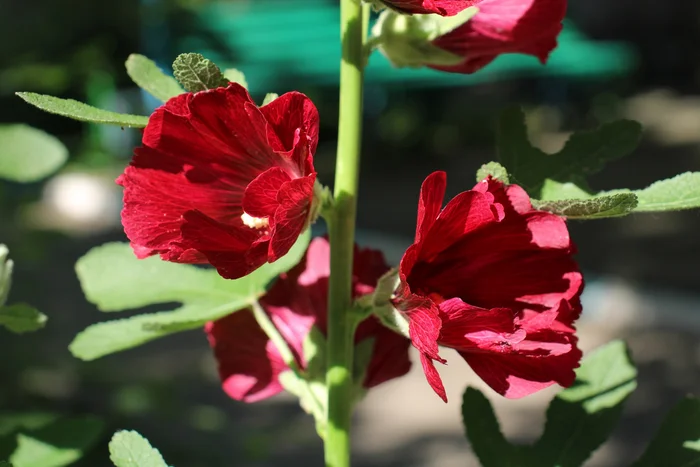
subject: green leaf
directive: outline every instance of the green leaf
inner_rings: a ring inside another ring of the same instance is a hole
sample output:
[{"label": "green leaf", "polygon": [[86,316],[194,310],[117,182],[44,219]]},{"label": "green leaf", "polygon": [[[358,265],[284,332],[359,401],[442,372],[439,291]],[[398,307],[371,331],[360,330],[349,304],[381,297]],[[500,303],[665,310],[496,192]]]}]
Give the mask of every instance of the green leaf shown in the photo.
[{"label": "green leaf", "polygon": [[520,108],[512,108],[503,112],[499,122],[498,151],[500,161],[508,170],[512,182],[521,185],[533,198],[541,198],[543,185],[548,178],[560,183],[573,182],[586,192],[588,187],[583,186],[581,177],[600,171],[606,163],[620,158],[632,152],[637,146],[643,130],[638,122],[624,120],[604,124],[594,130],[574,133],[560,152],[550,155],[532,146],[528,138],[524,114]]},{"label": "green leaf", "polygon": [[173,77],[165,74],[161,70],[153,61],[142,55],[136,54],[131,54],[128,58],[125,64],[127,72],[133,81],[140,87],[156,98],[164,102],[176,96],[185,92]]},{"label": "green leaf", "polygon": [[231,68],[224,70],[223,75],[226,80],[230,82],[238,83],[244,88],[248,89],[248,84],[246,79],[244,73],[234,68]]},{"label": "green leaf", "polygon": [[0,125],[0,178],[21,182],[32,182],[44,178],[58,170],[67,160],[68,152],[64,145],[55,137],[37,129],[21,124]]},{"label": "green leaf", "polygon": [[148,122],[148,116],[143,116],[126,114],[122,114],[96,108],[86,104],[70,99],[63,99],[51,96],[25,92],[15,93],[26,102],[44,111],[81,121],[93,123],[118,125],[123,127],[140,128],[144,128]]},{"label": "green leaf", "polygon": [[574,199],[551,201],[532,200],[533,207],[536,209],[546,211],[572,219],[594,219],[616,217],[624,216],[634,211],[638,204],[637,196],[631,193],[620,193],[615,195],[602,196],[586,199]]},{"label": "green leaf", "polygon": [[288,254],[275,262],[266,264],[247,276],[237,280],[227,280],[220,277],[215,270],[198,268],[193,266],[165,262],[156,257],[137,260],[128,244],[114,243],[95,248],[77,262],[76,268],[80,282],[88,300],[104,311],[120,311],[155,304],[179,302],[183,305],[172,311],[141,315],[121,320],[108,321],[90,326],[77,335],[69,347],[73,355],[84,360],[92,360],[108,354],[131,348],[175,332],[199,328],[209,321],[216,320],[250,305],[265,293],[266,287],[274,278],[296,265],[303,256],[310,241],[311,235],[308,229],[297,241]]},{"label": "green leaf", "polygon": [[499,180],[505,184],[510,184],[508,173],[506,169],[500,164],[496,162],[490,162],[481,166],[481,168],[477,172],[477,184],[489,176],[491,176],[495,179]]},{"label": "green leaf", "polygon": [[16,467],[59,467],[71,464],[81,458],[84,454],[98,439],[103,428],[103,422],[92,416],[81,416],[83,417],[64,418],[58,419],[44,426],[33,430],[21,429],[17,436],[17,447],[10,457],[10,462]]},{"label": "green leaf", "polygon": [[262,106],[268,105],[270,103],[276,99],[279,98],[279,95],[275,93],[267,93],[263,101]]},{"label": "green leaf", "polygon": [[700,465],[700,400],[694,397],[686,397],[667,415],[657,434],[639,460],[632,467],[664,467],[669,466],[688,467]]},{"label": "green leaf", "polygon": [[483,467],[519,467],[527,465],[518,454],[518,448],[510,444],[503,435],[492,406],[486,397],[478,389],[467,387],[463,397],[462,412],[466,435],[470,442],[473,450]]},{"label": "green leaf", "polygon": [[118,431],[112,438],[109,444],[110,458],[116,467],[168,467],[162,456],[158,450],[152,447],[148,441],[138,433],[134,431]]},{"label": "green leaf", "polygon": [[228,81],[224,76],[219,68],[211,61],[196,53],[186,53],[178,56],[173,64],[174,75],[178,82],[189,92],[197,92],[220,87],[224,87],[228,85]]},{"label": "green leaf", "polygon": [[645,189],[632,192],[638,196],[639,204],[637,211],[642,212],[670,211],[700,208],[700,172],[687,172],[669,179],[658,181],[654,183]]},{"label": "green leaf", "polygon": [[11,331],[18,334],[37,330],[43,328],[47,320],[46,316],[27,304],[20,303],[7,306],[0,307],[0,325],[4,326]]},{"label": "green leaf", "polygon": [[550,405],[547,414],[547,420],[543,435],[533,448],[533,458],[539,460],[541,466],[564,467],[578,467],[607,439],[617,423],[622,413],[623,403],[635,389],[637,372],[629,357],[626,345],[620,341],[615,341],[598,349],[586,357],[577,371],[577,377],[573,386],[560,392]]}]

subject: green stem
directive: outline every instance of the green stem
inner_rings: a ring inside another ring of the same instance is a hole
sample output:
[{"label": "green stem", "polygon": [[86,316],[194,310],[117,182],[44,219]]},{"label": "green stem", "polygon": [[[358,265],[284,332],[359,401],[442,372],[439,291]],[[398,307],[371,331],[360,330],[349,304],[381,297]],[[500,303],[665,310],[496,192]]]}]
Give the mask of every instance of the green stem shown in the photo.
[{"label": "green stem", "polygon": [[350,467],[350,432],[352,404],[353,328],[349,314],[352,304],[352,278],[355,226],[361,141],[364,53],[364,42],[368,13],[359,0],[341,0],[341,30],[342,56],[340,76],[340,101],[338,145],[334,194],[335,210],[329,223],[331,251],[331,271],[329,285],[328,346],[328,366],[326,378],[328,389],[328,419],[325,443],[325,461],[327,467]]},{"label": "green stem", "polygon": [[317,399],[309,384],[308,379],[304,373],[300,368],[294,355],[291,349],[286,341],[258,301],[254,301],[251,305],[252,310],[256,321],[263,331],[276,347],[279,352],[282,359],[302,384],[303,388],[314,405],[314,415],[324,413],[323,404]]}]

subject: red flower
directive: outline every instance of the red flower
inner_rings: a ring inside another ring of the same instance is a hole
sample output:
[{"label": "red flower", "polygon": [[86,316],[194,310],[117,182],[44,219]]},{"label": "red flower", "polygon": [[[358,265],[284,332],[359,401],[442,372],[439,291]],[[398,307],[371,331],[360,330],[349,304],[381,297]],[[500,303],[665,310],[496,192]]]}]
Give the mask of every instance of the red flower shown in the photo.
[{"label": "red flower", "polygon": [[454,198],[441,210],[446,184],[445,172],[435,172],[426,179],[421,189],[415,242],[405,253],[400,264],[399,274],[401,282],[393,304],[407,316],[412,343],[421,353],[421,361],[428,381],[438,395],[446,401],[445,390],[433,362],[446,363],[438,354],[438,344],[456,349],[478,375],[497,392],[510,398],[522,397],[555,383],[565,386],[572,385],[581,354],[576,345],[573,323],[582,311],[579,298],[583,285],[582,277],[572,257],[575,249],[570,240],[564,219],[549,213],[533,210],[528,195],[517,185],[505,186],[497,180],[488,179]]},{"label": "red flower", "polygon": [[380,0],[380,2],[390,8],[403,13],[414,14],[437,14],[443,16],[452,16],[480,2],[482,0]]},{"label": "red flower", "polygon": [[427,65],[433,68],[445,71],[461,73],[474,73],[493,61],[498,55],[506,53],[521,53],[535,56],[544,64],[557,44],[557,37],[561,30],[567,6],[567,0],[481,0],[478,4],[479,11],[470,21],[433,41],[433,45],[464,58],[460,64],[449,66],[439,66]]},{"label": "red flower", "polygon": [[223,277],[233,279],[244,276],[267,262],[273,262],[285,254],[308,224],[316,176],[312,159],[318,142],[318,113],[312,102],[302,94],[295,92],[285,94],[260,109],[242,86],[232,83],[228,87],[180,95],[171,99],[153,113],[144,131],[141,147],[137,149],[131,163],[116,181],[125,188],[122,222],[136,254],[140,258],[159,253],[164,260],[185,263],[211,262]]},{"label": "red flower", "polygon": [[[250,310],[242,310],[219,320],[207,324],[206,331],[218,362],[219,372],[225,392],[233,398],[247,402],[255,402],[272,396],[282,391],[278,376],[288,368],[274,345],[267,337],[255,320]],[[328,241],[322,238],[316,238],[311,242],[305,258],[301,263],[280,278],[259,302],[289,345],[302,370],[307,366],[301,346],[314,325],[325,335],[327,327],[327,303],[328,279],[330,271],[330,254]],[[405,374],[409,371],[410,363],[408,356],[409,340],[382,326],[376,318],[370,317],[360,324],[355,335],[355,344],[371,338],[375,338],[372,356],[362,386],[369,388]],[[374,250],[356,248],[354,258],[354,296],[372,293],[378,279],[388,268],[381,253]]]}]

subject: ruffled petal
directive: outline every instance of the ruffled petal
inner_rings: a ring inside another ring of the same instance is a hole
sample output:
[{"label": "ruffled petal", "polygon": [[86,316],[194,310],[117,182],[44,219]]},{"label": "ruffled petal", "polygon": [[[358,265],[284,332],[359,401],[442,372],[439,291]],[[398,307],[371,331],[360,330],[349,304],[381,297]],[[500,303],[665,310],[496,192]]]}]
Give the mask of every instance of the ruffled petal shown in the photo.
[{"label": "ruffled petal", "polygon": [[217,321],[208,323],[205,330],[217,361],[219,374],[222,381],[224,391],[234,399],[246,402],[254,402],[265,399],[277,394],[283,390],[278,378],[280,373],[287,369],[279,353],[256,322],[251,310],[242,310]]},{"label": "ruffled petal", "polygon": [[421,187],[418,209],[416,234],[415,241],[418,242],[425,237],[435,222],[441,210],[446,188],[446,173],[441,171],[437,171],[428,176],[423,183]]},{"label": "ruffled petal", "polygon": [[283,184],[277,194],[278,207],[274,215],[274,222],[271,226],[270,234],[271,238],[268,253],[268,261],[273,262],[286,254],[294,244],[301,233],[308,224],[308,219],[312,201],[315,179],[315,174],[292,180]]},{"label": "ruffled petal", "polygon": [[270,143],[278,152],[289,152],[299,143],[295,139],[296,130],[301,129],[303,134],[308,140],[308,145],[312,154],[316,152],[319,132],[319,119],[318,110],[310,99],[302,93],[296,92],[290,92],[279,97],[260,109],[270,126],[271,133],[267,133]]},{"label": "ruffled petal", "polygon": [[404,13],[417,14],[438,14],[442,16],[453,16],[469,7],[479,3],[482,0],[382,0],[387,6],[393,9]]},{"label": "ruffled petal", "polygon": [[454,54],[465,57],[461,64],[453,66],[430,66],[439,70],[462,73],[474,73],[495,59],[498,55],[506,53],[520,53],[536,56],[543,64],[556,46],[557,37],[562,28],[562,21],[565,15],[567,4],[566,0],[484,0],[478,3],[479,12],[466,24],[436,39],[433,44]]}]

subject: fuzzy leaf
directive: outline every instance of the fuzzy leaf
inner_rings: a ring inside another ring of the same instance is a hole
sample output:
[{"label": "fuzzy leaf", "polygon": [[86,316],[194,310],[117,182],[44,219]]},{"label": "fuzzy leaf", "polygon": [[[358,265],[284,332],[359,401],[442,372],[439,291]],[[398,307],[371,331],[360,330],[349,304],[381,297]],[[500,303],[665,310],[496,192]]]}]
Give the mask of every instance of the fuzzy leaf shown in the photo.
[{"label": "fuzzy leaf", "polygon": [[165,103],[169,99],[185,92],[173,77],[165,74],[153,61],[142,55],[136,54],[131,54],[128,58],[125,64],[127,72],[133,82],[153,96]]},{"label": "fuzzy leaf", "polygon": [[173,64],[174,75],[178,82],[189,92],[197,92],[220,87],[224,87],[228,85],[228,81],[224,76],[219,68],[211,61],[196,53],[186,53],[178,56]]},{"label": "fuzzy leaf", "polygon": [[489,163],[482,165],[477,172],[477,184],[489,176],[491,176],[495,179],[499,180],[505,184],[510,184],[508,173],[506,169],[500,164],[496,162],[489,162]]},{"label": "fuzzy leaf", "polygon": [[621,416],[624,401],[629,397],[636,387],[637,371],[630,359],[626,345],[620,341],[614,341],[598,349],[586,357],[577,371],[577,377],[573,386],[560,392],[548,407],[547,420],[543,435],[535,445],[533,458],[539,459],[542,466],[561,467],[578,467],[608,438]]},{"label": "fuzzy leaf", "polygon": [[541,198],[543,185],[548,178],[560,183],[573,182],[586,191],[586,187],[581,185],[582,177],[600,171],[606,163],[620,158],[630,153],[637,147],[642,131],[640,124],[634,121],[624,120],[604,124],[592,131],[578,132],[572,135],[560,153],[550,155],[532,146],[528,138],[524,114],[520,108],[512,108],[503,112],[499,122],[498,152],[500,161],[507,169],[511,177],[511,181],[520,185],[534,198]]},{"label": "fuzzy leaf", "polygon": [[537,209],[549,212],[572,219],[594,219],[616,217],[624,216],[634,211],[638,203],[637,196],[631,193],[621,193],[612,195],[596,197],[588,199],[575,199],[551,201],[546,201],[532,200],[533,207]]},{"label": "fuzzy leaf", "polygon": [[128,114],[122,114],[96,108],[86,104],[70,99],[63,99],[51,96],[27,92],[20,92],[15,93],[26,102],[44,111],[80,121],[102,124],[109,124],[133,128],[144,128],[148,122],[148,117]]},{"label": "fuzzy leaf", "polygon": [[658,181],[654,183],[645,189],[633,191],[637,196],[639,200],[639,205],[636,210],[642,212],[670,211],[700,208],[700,172],[687,172],[669,179]]},{"label": "fuzzy leaf", "polygon": [[230,82],[234,82],[239,84],[244,88],[248,89],[248,84],[246,79],[244,73],[234,68],[230,68],[225,70],[224,70],[223,74],[224,78]]},{"label": "fuzzy leaf", "polygon": [[135,431],[118,431],[112,438],[109,444],[110,458],[116,467],[168,467],[159,451],[151,446],[149,442],[145,438]]},{"label": "fuzzy leaf", "polygon": [[47,321],[47,317],[34,308],[26,304],[20,303],[0,307],[0,325],[4,326],[9,330],[18,334],[38,330],[44,327]]},{"label": "fuzzy leaf", "polygon": [[16,448],[8,460],[16,467],[60,467],[71,464],[81,458],[84,454],[98,439],[103,428],[103,422],[92,416],[83,416],[70,418],[60,418],[36,429],[19,429]]},{"label": "fuzzy leaf", "polygon": [[247,276],[237,280],[224,280],[212,269],[203,269],[188,265],[163,262],[157,256],[138,261],[128,244],[112,243],[93,249],[75,264],[78,276],[87,299],[103,311],[120,311],[156,304],[179,302],[183,305],[171,311],[134,316],[126,319],[103,322],[90,326],[77,335],[69,347],[73,355],[84,360],[92,360],[108,354],[131,348],[175,332],[199,328],[209,321],[218,319],[248,306],[262,295],[271,281],[297,264],[303,256],[312,236],[308,230],[297,241],[288,254],[276,262],[266,264]]},{"label": "fuzzy leaf", "polygon": [[667,415],[658,432],[642,456],[632,467],[696,466],[700,464],[700,400],[694,397],[686,397]]},{"label": "fuzzy leaf", "polygon": [[11,125],[0,125],[0,178],[6,179],[18,182],[32,182],[44,178],[58,170],[67,161],[68,153],[66,148],[57,138],[42,131],[22,124],[15,124]]}]

